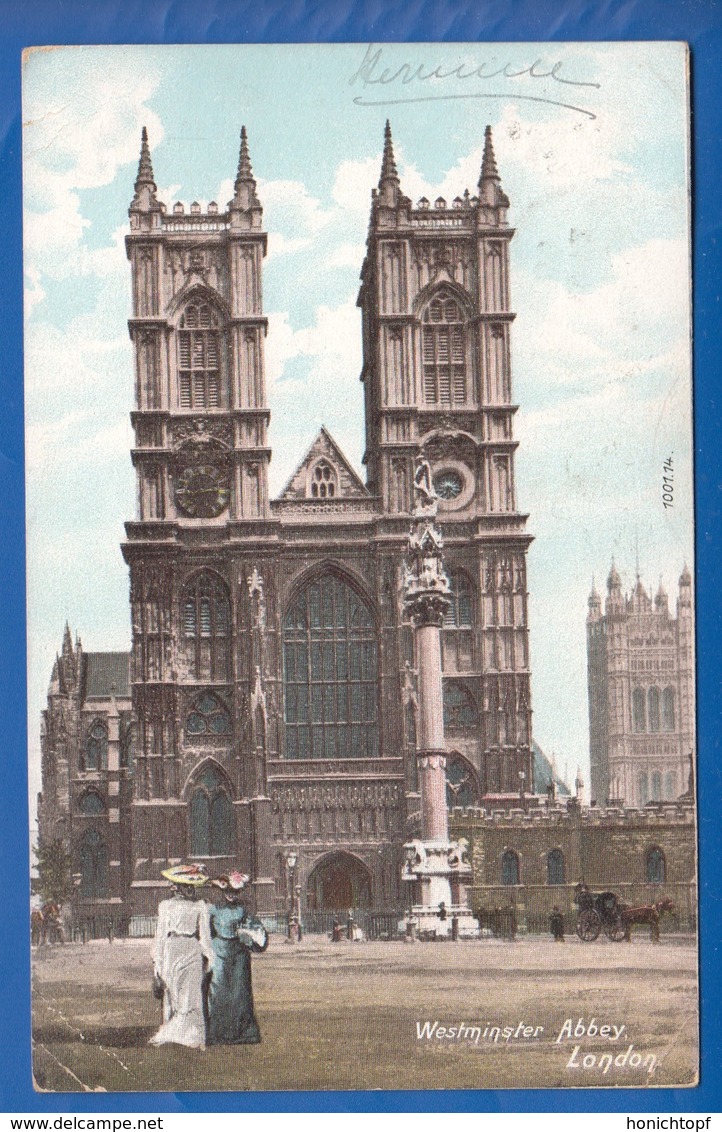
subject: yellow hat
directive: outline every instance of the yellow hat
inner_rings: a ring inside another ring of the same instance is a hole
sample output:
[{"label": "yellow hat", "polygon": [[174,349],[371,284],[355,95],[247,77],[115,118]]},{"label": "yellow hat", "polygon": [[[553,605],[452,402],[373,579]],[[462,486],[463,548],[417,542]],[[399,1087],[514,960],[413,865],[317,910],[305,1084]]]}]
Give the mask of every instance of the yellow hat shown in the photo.
[{"label": "yellow hat", "polygon": [[200,887],[204,885],[208,879],[205,866],[197,864],[187,864],[174,866],[166,870],[162,871],[161,875],[173,884],[179,884],[188,885],[194,887]]}]

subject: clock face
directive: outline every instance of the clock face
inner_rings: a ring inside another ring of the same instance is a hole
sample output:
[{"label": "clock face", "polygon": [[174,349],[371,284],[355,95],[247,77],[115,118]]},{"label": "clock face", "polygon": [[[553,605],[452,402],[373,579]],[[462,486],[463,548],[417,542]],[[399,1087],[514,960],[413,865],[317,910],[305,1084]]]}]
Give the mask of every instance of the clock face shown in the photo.
[{"label": "clock face", "polygon": [[457,499],[463,490],[464,483],[460,474],[456,471],[452,469],[444,469],[437,473],[434,477],[433,483],[435,491],[440,499],[449,501]]},{"label": "clock face", "polygon": [[176,501],[183,513],[191,517],[205,518],[218,516],[227,507],[229,500],[229,486],[227,477],[223,471],[211,465],[201,465],[184,469],[178,477],[176,488]]}]

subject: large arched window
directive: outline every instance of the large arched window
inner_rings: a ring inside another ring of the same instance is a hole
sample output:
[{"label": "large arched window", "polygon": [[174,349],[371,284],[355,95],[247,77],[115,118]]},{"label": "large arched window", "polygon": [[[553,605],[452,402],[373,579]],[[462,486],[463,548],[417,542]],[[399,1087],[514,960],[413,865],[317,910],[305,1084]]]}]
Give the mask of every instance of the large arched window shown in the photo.
[{"label": "large arched window", "polygon": [[675,727],[675,719],[674,688],[668,687],[663,690],[662,697],[662,729],[665,731],[674,731]]},{"label": "large arched window", "polygon": [[662,800],[662,775],[660,771],[656,770],[651,773],[651,801],[658,801]]},{"label": "large arched window", "polygon": [[476,774],[472,768],[463,758],[452,755],[447,757],[446,776],[446,789],[447,807],[469,807],[479,804],[480,796]]},{"label": "large arched window", "polygon": [[472,583],[464,571],[450,568],[447,572],[450,584],[450,604],[444,616],[442,640],[442,661],[445,671],[451,672],[469,670],[472,666],[473,642],[473,600]]},{"label": "large arched window", "polygon": [[565,864],[564,855],[561,849],[555,848],[548,853],[547,858],[547,885],[563,885],[565,882]]},{"label": "large arched window", "polygon": [[230,666],[229,655],[230,604],[226,587],[219,578],[208,571],[195,576],[185,587],[182,596],[182,632],[186,656],[193,676],[198,679],[225,682],[229,679]]},{"label": "large arched window", "polygon": [[657,847],[652,847],[647,851],[646,858],[646,878],[648,883],[659,884],[665,883],[666,877],[666,863],[663,851]]},{"label": "large arched window", "polygon": [[648,691],[648,731],[657,733],[660,729],[660,702],[659,689],[655,687],[651,687]]},{"label": "large arched window", "polygon": [[91,726],[86,737],[84,753],[84,770],[89,771],[107,770],[108,750],[108,735],[107,728],[104,722],[97,719]]},{"label": "large arched window", "polygon": [[649,800],[649,793],[648,776],[646,772],[643,772],[638,775],[637,783],[638,801],[639,806],[645,806]]},{"label": "large arched window", "polygon": [[100,833],[94,830],[89,830],[84,835],[80,845],[80,896],[84,898],[92,898],[101,899],[108,897],[108,870],[109,858],[107,846]]},{"label": "large arched window", "polygon": [[501,862],[502,868],[502,885],[518,885],[520,876],[519,859],[517,853],[511,850],[507,850],[503,853]]},{"label": "large arched window", "polygon": [[222,401],[220,363],[220,320],[217,312],[210,304],[198,301],[189,303],[181,316],[177,333],[178,391],[180,408],[204,409],[221,407]]},{"label": "large arched window", "polygon": [[205,693],[193,703],[191,710],[185,720],[185,729],[187,740],[192,741],[204,738],[229,735],[231,731],[231,725],[230,714],[218,697],[210,693]]},{"label": "large arched window", "polygon": [[467,688],[455,681],[445,681],[443,688],[443,709],[445,730],[452,732],[474,728],[478,723],[478,714],[474,698]]},{"label": "large arched window", "polygon": [[228,791],[220,774],[213,766],[206,769],[198,780],[190,800],[191,852],[192,856],[226,856],[232,854],[234,845],[233,820],[233,807]]},{"label": "large arched window", "polygon": [[286,757],[296,759],[315,759],[376,757],[378,753],[377,682],[377,645],[372,614],[365,602],[351,586],[333,573],[327,573],[305,585],[294,599],[283,623],[285,742]]},{"label": "large arched window", "polygon": [[642,732],[646,730],[645,694],[643,689],[639,688],[634,688],[632,696],[632,721],[633,731]]},{"label": "large arched window", "polygon": [[422,354],[424,403],[435,405],[465,404],[467,396],[466,331],[462,309],[458,301],[449,290],[444,288],[437,292],[422,312]]},{"label": "large arched window", "polygon": [[104,813],[105,807],[101,796],[94,790],[87,790],[81,796],[79,802],[79,808],[81,813],[85,815],[95,816]]}]

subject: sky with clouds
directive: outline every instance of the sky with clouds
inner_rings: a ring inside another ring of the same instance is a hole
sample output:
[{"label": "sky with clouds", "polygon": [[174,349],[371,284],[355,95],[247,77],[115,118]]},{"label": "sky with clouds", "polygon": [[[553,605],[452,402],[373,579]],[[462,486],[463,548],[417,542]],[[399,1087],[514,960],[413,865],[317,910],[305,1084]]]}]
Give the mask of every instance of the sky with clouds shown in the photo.
[{"label": "sky with clouds", "polygon": [[[272,492],[278,494],[322,423],[326,425],[361,474],[363,443],[360,322],[356,301],[372,189],[379,177],[384,120],[391,117],[402,190],[414,199],[452,198],[477,185],[485,124],[492,125],[497,160],[516,232],[511,249],[513,383],[516,402],[518,500],[535,538],[529,556],[534,730],[537,741],[573,776],[578,764],[588,782],[585,615],[592,574],[602,587],[613,555],[627,587],[632,587],[637,552],[642,579],[656,589],[661,576],[674,601],[678,574],[693,556],[689,294],[687,71],[682,44],[449,44],[252,47],[87,47],[32,51],[24,64],[24,133],[29,711],[31,799],[39,787],[39,716],[66,619],[89,651],[129,648],[128,576],[118,547],[136,507],[129,416],[134,396],[129,336],[130,276],[123,243],[143,124],[148,130],[160,200],[225,204],[232,195],[240,126],[246,123],[269,242],[264,274]],[[662,507],[662,464],[674,456],[674,507]]]}]

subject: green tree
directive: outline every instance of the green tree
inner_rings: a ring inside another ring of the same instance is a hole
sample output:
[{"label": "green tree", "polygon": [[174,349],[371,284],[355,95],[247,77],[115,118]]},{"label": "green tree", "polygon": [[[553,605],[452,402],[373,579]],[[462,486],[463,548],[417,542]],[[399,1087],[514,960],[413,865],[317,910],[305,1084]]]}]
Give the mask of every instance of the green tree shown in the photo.
[{"label": "green tree", "polygon": [[33,894],[38,894],[44,902],[51,901],[62,903],[66,901],[73,891],[72,867],[70,854],[63,838],[57,838],[34,847],[37,875],[31,878],[31,890]]}]

